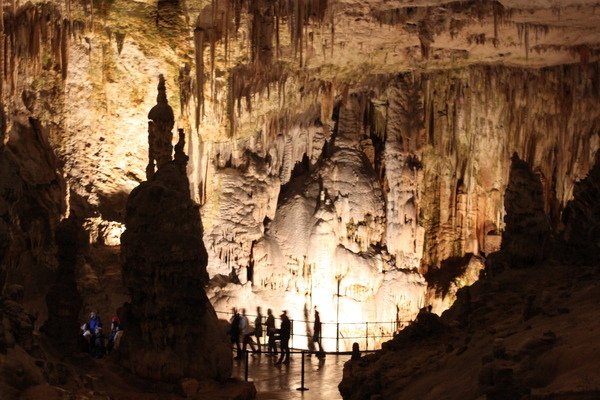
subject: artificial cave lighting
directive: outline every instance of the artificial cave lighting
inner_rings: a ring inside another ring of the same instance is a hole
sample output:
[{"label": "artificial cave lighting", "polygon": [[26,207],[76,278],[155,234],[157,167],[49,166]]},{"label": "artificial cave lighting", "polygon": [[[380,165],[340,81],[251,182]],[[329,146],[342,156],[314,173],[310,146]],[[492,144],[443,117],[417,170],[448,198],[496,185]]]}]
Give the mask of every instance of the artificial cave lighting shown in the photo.
[{"label": "artificial cave lighting", "polygon": [[[320,313],[324,351],[334,353],[354,352],[353,361],[335,365],[340,393],[346,400],[409,398],[495,399],[597,394],[599,354],[595,345],[599,248],[600,88],[600,15],[597,0],[366,0],[221,0],[0,1],[0,398],[140,398],[153,387],[156,397],[218,398],[225,389],[251,400],[262,385],[228,380],[241,371],[242,361],[231,361],[230,310],[244,308],[252,325],[257,306],[277,317],[285,310],[294,325],[289,343],[293,350],[314,352],[315,309]],[[81,345],[74,338],[93,310],[103,320],[105,332],[122,323],[127,332],[117,357],[80,361]],[[288,374],[292,371],[270,362],[269,374]],[[359,358],[359,351],[378,351],[375,356]]]}]

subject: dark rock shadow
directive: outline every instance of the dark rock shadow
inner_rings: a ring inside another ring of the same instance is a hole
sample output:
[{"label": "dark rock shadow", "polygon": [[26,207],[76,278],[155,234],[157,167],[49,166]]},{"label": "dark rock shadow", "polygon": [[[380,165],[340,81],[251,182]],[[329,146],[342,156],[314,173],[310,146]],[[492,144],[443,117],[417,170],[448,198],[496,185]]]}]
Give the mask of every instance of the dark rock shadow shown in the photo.
[{"label": "dark rock shadow", "polygon": [[548,256],[551,246],[551,229],[548,217],[545,213],[544,208],[543,188],[539,177],[532,170],[531,166],[514,153],[511,159],[511,167],[508,184],[506,190],[504,200],[506,215],[504,219],[506,224],[502,237],[501,251],[508,263],[514,266],[523,266],[535,264],[542,261]]},{"label": "dark rock shadow", "polygon": [[560,255],[576,262],[599,264],[600,260],[600,151],[596,151],[595,164],[584,179],[576,183],[573,192],[574,199],[568,202],[563,212],[562,217],[565,228],[563,232],[563,238],[566,248],[562,249]]}]

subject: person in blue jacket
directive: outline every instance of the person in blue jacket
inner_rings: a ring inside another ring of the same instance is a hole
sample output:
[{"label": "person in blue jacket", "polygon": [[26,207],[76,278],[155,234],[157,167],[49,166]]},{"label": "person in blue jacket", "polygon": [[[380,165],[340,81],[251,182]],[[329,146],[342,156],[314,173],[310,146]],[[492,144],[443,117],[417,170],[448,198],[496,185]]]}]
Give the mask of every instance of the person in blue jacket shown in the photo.
[{"label": "person in blue jacket", "polygon": [[90,312],[89,320],[82,327],[83,332],[83,336],[87,343],[88,352],[92,352],[96,342],[96,334],[97,328],[102,328],[102,323],[99,317],[95,311]]}]

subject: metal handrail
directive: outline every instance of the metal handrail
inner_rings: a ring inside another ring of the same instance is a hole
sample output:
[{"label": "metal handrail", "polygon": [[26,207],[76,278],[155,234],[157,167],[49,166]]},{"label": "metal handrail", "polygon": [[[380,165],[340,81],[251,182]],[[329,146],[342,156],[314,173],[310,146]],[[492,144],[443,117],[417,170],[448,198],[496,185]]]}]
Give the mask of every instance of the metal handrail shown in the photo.
[{"label": "metal handrail", "polygon": [[[365,323],[374,324],[381,324],[381,325],[385,324],[408,323],[413,321],[405,320],[399,320],[397,321],[378,321],[372,322],[374,321],[362,322],[340,322],[340,324],[347,325],[364,325]],[[219,314],[223,314],[232,315],[232,312],[228,311],[221,311],[215,310],[215,312]],[[309,322],[308,323],[314,324],[314,320],[293,320],[301,323]],[[333,325],[337,324],[337,322],[333,322],[321,322],[322,325],[328,324]],[[255,317],[258,315],[252,314],[246,314],[247,317]],[[261,317],[266,318],[264,315]]]},{"label": "metal handrail", "polygon": [[[376,322],[368,321],[366,322],[350,322],[346,323],[340,322],[321,322],[321,326],[334,325],[336,330],[336,336],[321,336],[320,340],[335,340],[335,351],[326,351],[331,354],[339,353],[343,353],[346,351],[340,351],[339,346],[340,340],[364,340],[365,351],[369,351],[369,345],[372,345],[373,349],[380,343],[382,339],[389,339],[393,338],[395,333],[408,324],[411,321],[394,321]],[[290,334],[292,343],[294,337],[312,338],[312,335],[305,333],[294,333],[294,326],[296,322],[304,326],[307,324],[313,325],[315,321],[307,320],[296,320],[290,319],[291,325],[291,330]],[[365,335],[356,336],[356,334],[352,336],[345,336],[342,331],[345,326],[352,326],[351,335],[356,328],[353,326],[360,326],[364,326]],[[219,314],[232,315],[233,313],[229,311],[215,311]],[[256,318],[257,314],[246,314],[246,317]],[[263,329],[262,339],[266,337],[266,333]],[[262,318],[264,322],[266,318],[263,314]]]}]

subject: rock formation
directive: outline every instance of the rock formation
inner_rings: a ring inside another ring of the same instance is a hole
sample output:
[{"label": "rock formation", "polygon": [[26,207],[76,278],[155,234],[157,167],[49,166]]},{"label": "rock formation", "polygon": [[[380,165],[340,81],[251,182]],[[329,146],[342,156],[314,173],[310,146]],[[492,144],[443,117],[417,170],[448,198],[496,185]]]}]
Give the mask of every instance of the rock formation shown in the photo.
[{"label": "rock formation", "polygon": [[547,216],[544,211],[544,201],[542,184],[539,177],[532,172],[529,165],[514,154],[512,158],[510,174],[505,196],[505,210],[506,214],[505,221],[506,226],[502,236],[501,253],[510,259],[511,264],[516,265],[520,263],[529,264],[542,261],[551,247],[550,236],[550,226]]},{"label": "rock formation", "polygon": [[157,103],[150,111],[148,115],[148,133],[149,155],[149,161],[146,170],[146,176],[148,180],[151,179],[155,171],[155,167],[159,168],[172,160],[172,151],[173,153],[172,142],[173,136],[172,131],[174,123],[174,116],[173,111],[167,100],[165,82],[164,77],[160,74],[158,88]]},{"label": "rock formation", "polygon": [[76,281],[76,271],[78,259],[89,242],[89,239],[81,224],[81,220],[72,214],[68,219],[61,220],[55,232],[58,251],[57,258],[58,264],[55,281],[51,286],[46,297],[46,303],[49,316],[43,327],[44,333],[50,337],[56,346],[66,353],[78,350],[79,342],[75,336],[79,332],[81,324],[80,314],[82,310],[82,301]]},{"label": "rock formation", "polygon": [[593,167],[585,178],[575,184],[574,191],[574,198],[567,205],[563,214],[563,220],[565,227],[563,234],[563,238],[568,245],[561,247],[561,251],[566,252],[567,259],[576,260],[585,263],[600,263],[600,256],[600,150],[596,154],[595,162]]},{"label": "rock formation", "polygon": [[[329,0],[91,1],[33,0],[29,2],[0,2],[0,279],[0,287],[15,283],[23,285],[23,308],[38,316],[34,328],[49,318],[48,327],[60,325],[67,298],[57,295],[78,285],[84,308],[101,302],[104,315],[127,297],[116,265],[128,194],[147,178],[143,187],[181,198],[180,211],[165,198],[162,204],[187,214],[185,230],[197,215],[188,209],[187,190],[199,206],[205,230],[188,235],[206,241],[207,268],[193,273],[201,286],[211,277],[207,294],[219,311],[240,304],[280,307],[282,299],[294,319],[313,304],[323,305],[323,322],[335,322],[338,303],[345,322],[384,320],[390,335],[398,323],[415,317],[420,307],[430,303],[438,313],[463,296],[460,288],[476,280],[486,257],[500,249],[524,265],[551,254],[535,239],[548,237],[569,262],[590,263],[597,259],[596,170],[591,170],[600,142],[598,131],[600,116],[600,17],[596,0],[334,1]],[[74,275],[62,265],[57,226],[71,212],[80,217],[94,247]],[[130,263],[129,284],[137,296],[130,308],[145,318],[132,325],[147,352],[167,341],[142,323],[167,320],[165,311],[146,319],[145,297],[134,287],[147,269],[142,261]],[[185,376],[184,372],[147,371],[141,352],[131,356],[132,368],[147,376]],[[189,245],[183,258],[166,258],[161,266],[206,259]],[[158,266],[153,248],[131,247],[124,249]],[[170,220],[135,222],[129,234],[149,226],[172,229]],[[188,133],[185,150],[182,139],[172,153],[174,120]],[[160,71],[173,78],[159,81],[159,97],[148,91]],[[75,308],[63,316],[70,325],[77,318]],[[510,166],[516,152],[524,168]],[[139,117],[154,105],[148,119]],[[188,173],[189,187],[179,176]],[[160,358],[171,359],[163,347]],[[137,190],[138,203],[147,198]],[[513,198],[531,197],[523,204]]]},{"label": "rock formation", "polygon": [[506,269],[502,272],[491,274],[470,287],[459,290],[457,302],[440,317],[424,312],[419,315],[414,323],[383,345],[383,350],[346,363],[343,379],[339,386],[340,392],[345,400],[364,400],[378,398],[398,400],[424,398],[505,400],[521,398],[534,399],[551,399],[558,398],[589,399],[597,397],[599,373],[597,366],[600,355],[595,336],[598,314],[596,304],[600,299],[597,287],[598,269],[580,266],[577,270],[571,265],[560,265],[555,261],[536,268]]},{"label": "rock formation", "polygon": [[11,138],[5,145],[0,147],[0,236],[4,239],[0,245],[0,287],[13,284],[21,285],[24,289],[24,302],[35,306],[41,323],[46,316],[44,301],[50,282],[54,282],[57,264],[54,232],[65,210],[65,183],[59,171],[58,161],[47,139],[48,132],[37,119],[30,118],[13,122],[10,131],[4,132]]},{"label": "rock formation", "polygon": [[159,380],[176,381],[183,378],[210,379],[224,380],[231,375],[231,360],[230,347],[219,327],[217,317],[203,289],[209,280],[206,270],[207,254],[202,241],[202,228],[198,207],[190,198],[189,182],[185,173],[186,156],[182,153],[184,136],[181,130],[175,160],[160,162],[157,172],[148,180],[132,191],[127,202],[126,229],[122,237],[122,252],[125,262],[123,266],[123,280],[131,295],[131,301],[126,305],[123,315],[127,329],[122,348],[124,365],[139,376]]}]

